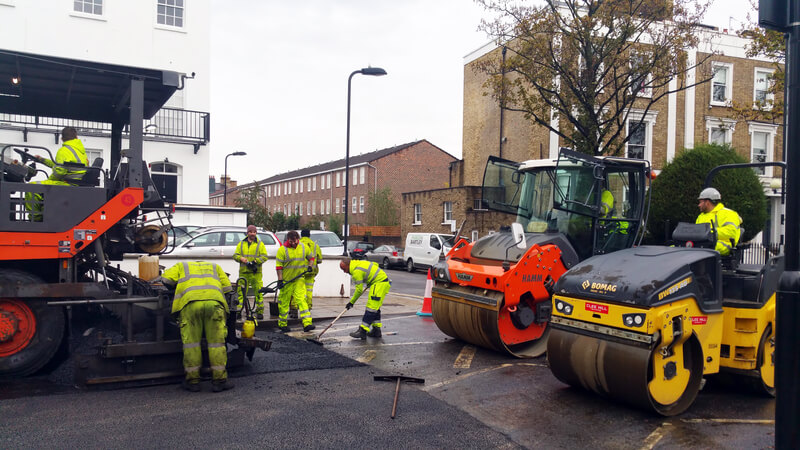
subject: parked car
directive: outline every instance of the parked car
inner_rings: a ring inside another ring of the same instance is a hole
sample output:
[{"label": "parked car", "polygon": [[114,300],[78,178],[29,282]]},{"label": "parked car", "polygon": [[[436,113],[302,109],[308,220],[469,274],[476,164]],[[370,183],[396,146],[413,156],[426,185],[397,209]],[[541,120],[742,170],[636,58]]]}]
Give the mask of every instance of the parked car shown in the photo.
[{"label": "parked car", "polygon": [[390,245],[383,245],[365,253],[365,259],[369,261],[380,263],[381,268],[386,269],[393,267],[405,267],[405,261],[403,255],[403,248]]},{"label": "parked car", "polygon": [[364,259],[365,253],[373,249],[374,249],[374,244],[369,242],[348,241],[348,254],[351,258],[360,259]]},{"label": "parked car", "polygon": [[[335,232],[318,230],[310,230],[310,239],[319,245],[323,256],[326,255],[340,256],[344,254],[344,245]],[[288,231],[282,231],[275,233],[278,238],[282,246],[285,241]]]},{"label": "parked car", "polygon": [[[195,235],[190,239],[176,246],[171,255],[195,258],[201,258],[211,256],[232,256],[239,242],[246,238],[246,227],[209,227],[194,231]],[[281,244],[275,234],[269,231],[258,230],[257,234],[259,239],[264,243],[269,257],[274,259]]]},{"label": "parked car", "polygon": [[407,271],[412,272],[418,268],[427,268],[431,267],[444,257],[453,245],[453,235],[433,233],[407,233],[404,255]]},{"label": "parked car", "polygon": [[174,240],[175,244],[173,245],[179,245],[193,237],[193,232],[197,230],[204,228],[198,225],[172,225],[173,232],[168,232],[168,245],[172,246]]}]

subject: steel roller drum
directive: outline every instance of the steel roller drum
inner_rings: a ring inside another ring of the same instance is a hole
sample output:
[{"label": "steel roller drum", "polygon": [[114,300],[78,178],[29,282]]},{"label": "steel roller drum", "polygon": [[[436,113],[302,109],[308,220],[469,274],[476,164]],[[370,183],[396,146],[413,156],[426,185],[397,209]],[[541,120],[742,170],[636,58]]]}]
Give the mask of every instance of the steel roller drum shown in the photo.
[{"label": "steel roller drum", "polygon": [[[484,297],[502,306],[500,308],[477,304],[467,299],[474,296],[469,288],[455,286],[448,291],[464,295],[457,297],[443,294],[435,291],[432,297],[432,313],[435,323],[442,332],[454,338],[485,348],[520,358],[531,358],[541,356],[546,350],[549,327],[532,325],[530,330],[519,330],[512,324],[502,300],[503,296],[502,292],[486,291]],[[520,335],[527,332],[533,336],[530,340],[519,342]]]},{"label": "steel roller drum", "polygon": [[[701,379],[702,364],[699,371],[689,368],[691,374],[678,399],[670,404],[662,404],[655,399],[650,390],[651,366],[655,350],[576,333],[557,328],[551,330],[547,348],[548,364],[552,372],[560,381],[575,387],[581,387],[609,398],[625,402],[640,408],[654,411],[665,416],[680,414],[692,404],[698,392]],[[691,343],[684,346],[688,361],[695,361]]]}]

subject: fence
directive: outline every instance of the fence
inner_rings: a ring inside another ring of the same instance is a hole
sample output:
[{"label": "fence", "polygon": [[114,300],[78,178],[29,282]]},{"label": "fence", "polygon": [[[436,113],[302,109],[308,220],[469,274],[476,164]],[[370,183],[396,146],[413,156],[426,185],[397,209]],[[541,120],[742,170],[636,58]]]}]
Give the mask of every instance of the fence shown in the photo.
[{"label": "fence", "polygon": [[747,264],[763,264],[771,257],[783,253],[784,249],[782,244],[774,244],[766,245],[758,243],[754,243],[748,245],[740,246],[739,250],[740,254],[740,263]]}]

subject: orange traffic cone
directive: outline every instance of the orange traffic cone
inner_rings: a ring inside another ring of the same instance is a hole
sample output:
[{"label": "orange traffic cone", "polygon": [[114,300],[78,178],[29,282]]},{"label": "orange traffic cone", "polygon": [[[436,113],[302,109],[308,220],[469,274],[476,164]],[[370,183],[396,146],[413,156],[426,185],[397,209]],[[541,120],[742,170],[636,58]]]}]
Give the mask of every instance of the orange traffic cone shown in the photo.
[{"label": "orange traffic cone", "polygon": [[422,316],[432,316],[432,291],[433,281],[431,275],[430,268],[428,271],[427,278],[422,310],[416,313],[417,315]]}]

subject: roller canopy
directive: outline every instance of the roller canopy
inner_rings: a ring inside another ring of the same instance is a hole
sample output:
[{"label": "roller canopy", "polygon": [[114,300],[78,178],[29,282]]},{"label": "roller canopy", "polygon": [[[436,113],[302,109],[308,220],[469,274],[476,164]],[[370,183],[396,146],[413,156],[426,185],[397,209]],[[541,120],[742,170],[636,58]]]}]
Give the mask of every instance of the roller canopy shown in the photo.
[{"label": "roller canopy", "polygon": [[[29,54],[0,49],[0,112],[12,114],[52,117],[110,123],[127,124],[130,120],[128,107],[130,100],[131,79],[142,79],[144,83],[143,118],[150,119],[171,96],[181,83],[181,74],[177,72],[156,70]],[[19,78],[19,84],[12,84],[12,78]]]}]

